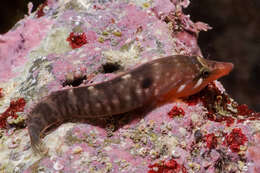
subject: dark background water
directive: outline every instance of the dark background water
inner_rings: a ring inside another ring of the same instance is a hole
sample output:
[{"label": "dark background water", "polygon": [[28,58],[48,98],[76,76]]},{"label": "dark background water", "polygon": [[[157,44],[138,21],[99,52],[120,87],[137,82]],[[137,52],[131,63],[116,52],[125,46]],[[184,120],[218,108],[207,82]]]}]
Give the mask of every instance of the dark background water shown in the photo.
[{"label": "dark background water", "polygon": [[235,67],[232,73],[221,80],[230,95],[240,103],[245,103],[255,110],[260,112],[260,0],[255,0],[198,0],[192,2],[189,7],[185,11],[186,14],[190,14],[192,21],[202,21],[207,23],[214,28],[207,32],[201,32],[199,36],[199,44],[204,56],[213,59],[224,61],[229,61],[234,63]]},{"label": "dark background water", "polygon": [[[235,69],[230,75],[220,80],[230,94],[230,95],[240,103],[245,103],[255,110],[260,112],[260,0],[197,0],[192,2],[188,8],[184,10],[185,14],[190,14],[192,21],[202,21],[207,23],[214,28],[207,32],[201,32],[199,36],[199,44],[204,56],[208,58],[223,61],[229,61],[235,63]],[[27,5],[29,0],[1,0],[0,11],[0,33],[5,33],[20,19],[24,17],[24,14],[27,14]],[[35,10],[39,4],[44,2],[44,0],[30,0],[34,4],[33,10]]]}]

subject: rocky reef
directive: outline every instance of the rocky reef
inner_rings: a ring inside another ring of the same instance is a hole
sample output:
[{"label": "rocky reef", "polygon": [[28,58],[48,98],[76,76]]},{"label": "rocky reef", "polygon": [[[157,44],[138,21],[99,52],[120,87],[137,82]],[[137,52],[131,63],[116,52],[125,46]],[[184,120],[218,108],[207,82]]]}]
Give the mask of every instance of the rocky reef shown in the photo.
[{"label": "rocky reef", "polygon": [[166,104],[156,106],[150,111],[144,114],[142,110],[138,110],[100,120],[76,120],[69,123],[65,123],[49,132],[43,139],[49,150],[46,155],[38,155],[32,151],[26,125],[27,114],[38,101],[52,92],[66,88],[96,83],[111,79],[117,75],[147,61],[164,56],[179,54],[188,55],[201,55],[200,49],[197,44],[197,39],[200,31],[206,31],[211,28],[206,23],[190,21],[189,15],[185,14],[181,11],[191,3],[187,0],[178,1],[174,0],[103,0],[98,1],[76,0],[48,0],[35,11],[31,12],[32,4],[28,4],[28,15],[21,20],[8,32],[0,37],[0,171],[6,173],[17,173],[22,172],[29,173],[58,172],[62,173],[81,172],[136,172],[140,173],[187,172],[260,172],[260,132],[260,114],[253,111],[243,104],[239,104],[228,95],[220,82],[214,81],[198,94],[172,101]]}]

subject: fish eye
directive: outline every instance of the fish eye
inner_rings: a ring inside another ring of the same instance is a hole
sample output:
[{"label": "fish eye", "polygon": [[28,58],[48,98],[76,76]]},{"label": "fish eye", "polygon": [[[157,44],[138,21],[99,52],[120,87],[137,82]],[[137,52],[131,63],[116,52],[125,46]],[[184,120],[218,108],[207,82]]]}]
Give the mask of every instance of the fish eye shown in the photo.
[{"label": "fish eye", "polygon": [[205,79],[206,78],[210,75],[210,72],[208,70],[204,69],[201,73],[201,77]]}]

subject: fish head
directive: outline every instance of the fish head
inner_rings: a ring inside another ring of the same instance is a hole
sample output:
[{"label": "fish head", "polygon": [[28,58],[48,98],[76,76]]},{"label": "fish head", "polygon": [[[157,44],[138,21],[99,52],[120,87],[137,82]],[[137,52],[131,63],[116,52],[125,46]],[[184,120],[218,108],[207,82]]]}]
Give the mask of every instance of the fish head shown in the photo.
[{"label": "fish head", "polygon": [[211,82],[224,76],[229,74],[233,68],[234,65],[232,63],[226,62],[222,62],[210,60],[205,59],[201,57],[197,57],[198,62],[200,63],[200,67],[201,67],[198,74],[196,78],[198,80],[201,78],[207,83]]},{"label": "fish head", "polygon": [[234,65],[232,63],[226,62],[222,62],[204,59],[204,58],[198,56],[197,58],[198,68],[199,66],[197,74],[193,80],[192,81],[191,85],[193,89],[197,92],[204,88],[207,84],[224,76],[229,74],[233,68]]},{"label": "fish head", "polygon": [[[191,56],[175,55],[177,56],[172,56],[164,58],[165,62],[160,59],[161,66],[160,71],[161,77],[165,81],[157,81],[158,85],[162,84],[166,81],[169,82],[165,85],[164,83],[165,88],[160,90],[168,92],[163,92],[163,100],[167,100],[169,98],[173,98],[186,97],[197,93],[207,86],[211,82],[220,78],[230,73],[233,68],[233,64],[231,63],[208,60],[198,56]],[[167,78],[167,72],[173,76]]]},{"label": "fish head", "polygon": [[187,57],[191,60],[185,62],[187,68],[192,69],[192,70],[188,70],[186,67],[185,69],[190,72],[192,71],[192,75],[188,75],[187,74],[189,73],[185,73],[185,74],[190,77],[181,85],[179,86],[178,87],[176,94],[177,97],[184,97],[195,94],[202,90],[204,88],[211,82],[220,78],[230,73],[230,72],[233,68],[233,64],[228,62],[222,62],[204,59],[204,58],[197,56],[193,56],[191,57]]}]

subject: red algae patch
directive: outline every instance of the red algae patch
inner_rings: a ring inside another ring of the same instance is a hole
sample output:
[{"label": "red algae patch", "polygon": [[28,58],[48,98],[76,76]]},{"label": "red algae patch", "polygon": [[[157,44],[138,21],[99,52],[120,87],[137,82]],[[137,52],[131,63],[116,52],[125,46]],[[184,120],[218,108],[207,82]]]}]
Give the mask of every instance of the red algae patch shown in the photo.
[{"label": "red algae patch", "polygon": [[207,118],[212,121],[219,122],[224,122],[224,121],[226,122],[226,126],[229,127],[234,124],[235,119],[231,117],[225,116],[216,115],[216,114],[210,112],[207,114]]},{"label": "red algae patch", "polygon": [[46,0],[44,3],[39,6],[36,14],[37,16],[37,18],[39,18],[45,15],[44,8],[48,5],[48,1]]},{"label": "red algae patch", "polygon": [[249,115],[253,113],[254,112],[250,109],[249,108],[246,104],[241,104],[243,105],[239,105],[237,108],[238,113],[236,114],[241,115],[245,116],[243,115]]},{"label": "red algae patch", "polygon": [[150,171],[149,169],[148,173],[178,173],[182,172],[183,173],[187,173],[187,172],[186,168],[182,165],[179,164],[173,159],[170,160],[161,162],[162,163],[157,163],[150,165],[149,164]]},{"label": "red algae patch", "polygon": [[16,119],[18,117],[17,112],[21,112],[25,110],[24,109],[26,103],[24,98],[20,98],[14,101],[11,101],[10,105],[9,106],[6,110],[5,112],[0,115],[0,128],[5,128],[6,126],[6,121],[8,117],[12,117]]},{"label": "red algae patch", "polygon": [[184,116],[185,114],[184,110],[182,108],[175,106],[168,112],[168,116],[171,118],[175,117],[176,116]]},{"label": "red algae patch", "polygon": [[201,101],[204,106],[205,107],[207,108],[209,112],[218,112],[219,110],[218,108],[222,106],[226,107],[228,103],[229,104],[230,104],[230,100],[229,96],[225,93],[223,93],[219,90],[214,82],[208,84],[205,89],[204,89],[200,92],[197,94],[193,95],[189,97],[185,100],[189,105],[194,105]]},{"label": "red algae patch", "polygon": [[237,121],[238,123],[242,123],[246,120],[259,120],[260,118],[260,113],[254,112],[253,110],[249,109],[249,108],[246,104],[242,104],[240,105],[239,105],[235,108],[237,108],[237,116],[241,116],[240,117]]},{"label": "red algae patch", "polygon": [[206,109],[207,107],[208,113],[206,114],[206,118],[211,121],[218,122],[225,122],[227,127],[229,127],[237,123],[241,123],[245,121],[246,120],[257,120],[260,118],[259,114],[248,108],[248,106],[244,104],[239,105],[234,101],[230,97],[228,94],[219,90],[215,83],[210,83],[207,87],[200,92],[185,99],[185,102],[190,106],[195,105],[201,102]]},{"label": "red algae patch", "polygon": [[207,148],[212,149],[216,148],[218,143],[217,138],[215,135],[215,134],[212,133],[210,134],[205,135],[204,139],[206,143]]},{"label": "red algae patch", "polygon": [[87,43],[87,38],[85,33],[77,33],[71,32],[68,38],[67,39],[67,40],[69,43],[72,49],[80,48],[82,46]]},{"label": "red algae patch", "polygon": [[241,129],[240,128],[237,128],[233,129],[231,133],[226,136],[225,139],[224,143],[230,148],[232,152],[239,152],[240,150],[240,146],[244,145],[247,141],[248,141],[246,136],[243,134]]},{"label": "red algae patch", "polygon": [[0,97],[1,99],[4,95],[3,92],[3,88],[0,88]]}]

